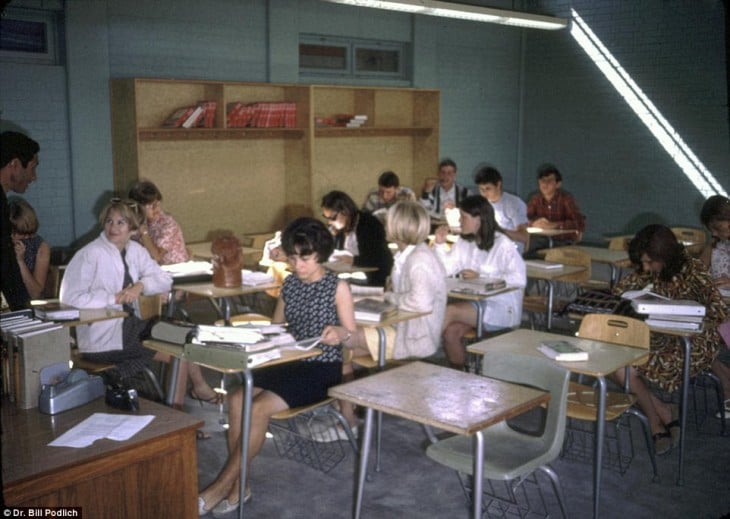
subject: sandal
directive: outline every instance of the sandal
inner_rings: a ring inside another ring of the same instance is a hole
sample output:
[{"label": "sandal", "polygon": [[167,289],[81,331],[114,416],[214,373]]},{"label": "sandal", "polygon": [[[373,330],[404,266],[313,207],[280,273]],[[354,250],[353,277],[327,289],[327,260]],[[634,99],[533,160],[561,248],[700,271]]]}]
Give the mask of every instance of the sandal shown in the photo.
[{"label": "sandal", "polygon": [[209,403],[215,405],[220,405],[223,401],[223,395],[214,391],[214,396],[208,399],[200,398],[194,389],[189,389],[188,396],[193,399],[198,401],[202,408],[204,402]]},{"label": "sandal", "polygon": [[679,419],[679,406],[672,404],[671,407],[671,416],[672,420],[667,424],[665,426],[670,433],[672,446],[675,447],[678,445],[681,437],[681,427]]},{"label": "sandal", "polygon": [[668,431],[657,433],[652,436],[654,442],[655,454],[658,455],[662,455],[667,453],[671,450],[672,446],[672,436]]},{"label": "sandal", "polygon": [[[726,399],[723,404],[724,408],[724,417],[726,420],[730,419],[730,399]],[[715,417],[719,419],[723,418],[722,413],[719,409],[716,413]]]}]

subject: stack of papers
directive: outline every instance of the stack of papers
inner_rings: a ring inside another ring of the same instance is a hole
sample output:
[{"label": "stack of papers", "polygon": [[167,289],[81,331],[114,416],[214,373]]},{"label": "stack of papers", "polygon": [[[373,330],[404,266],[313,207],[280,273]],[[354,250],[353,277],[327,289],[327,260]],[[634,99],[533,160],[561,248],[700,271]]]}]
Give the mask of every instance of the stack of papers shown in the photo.
[{"label": "stack of papers", "polygon": [[705,315],[706,309],[703,305],[695,301],[687,300],[673,300],[661,295],[646,290],[626,291],[621,297],[631,300],[632,307],[637,313],[649,315],[645,321],[649,326],[672,329],[698,331],[702,329],[702,322]]},{"label": "stack of papers", "polygon": [[560,263],[550,262],[543,260],[537,260],[531,259],[533,260],[525,260],[525,265],[528,267],[553,270],[554,269],[562,269],[564,265]]},{"label": "stack of papers", "polygon": [[82,448],[92,445],[96,440],[105,438],[118,441],[126,441],[136,434],[154,419],[154,415],[134,415],[99,413],[95,413],[51,442],[48,446]]},{"label": "stack of papers", "polygon": [[188,261],[185,262],[167,265],[162,265],[161,269],[172,275],[173,278],[190,276],[204,274],[212,275],[212,264],[207,261]]},{"label": "stack of papers", "polygon": [[247,286],[255,286],[273,283],[275,281],[273,276],[269,274],[263,272],[247,270],[248,269],[242,269],[242,285]]}]

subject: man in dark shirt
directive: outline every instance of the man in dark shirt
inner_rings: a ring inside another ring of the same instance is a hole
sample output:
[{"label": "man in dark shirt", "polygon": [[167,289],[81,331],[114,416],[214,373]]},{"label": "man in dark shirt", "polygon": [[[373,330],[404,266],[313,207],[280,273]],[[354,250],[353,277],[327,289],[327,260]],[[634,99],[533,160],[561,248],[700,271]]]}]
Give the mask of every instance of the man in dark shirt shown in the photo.
[{"label": "man in dark shirt", "polygon": [[2,189],[0,196],[0,248],[0,288],[11,310],[16,310],[28,307],[30,298],[22,279],[11,236],[11,227],[8,210],[7,192],[12,191],[23,194],[30,183],[36,180],[36,169],[38,165],[38,158],[39,146],[37,142],[23,134],[18,132],[7,131],[0,134],[0,182]]}]

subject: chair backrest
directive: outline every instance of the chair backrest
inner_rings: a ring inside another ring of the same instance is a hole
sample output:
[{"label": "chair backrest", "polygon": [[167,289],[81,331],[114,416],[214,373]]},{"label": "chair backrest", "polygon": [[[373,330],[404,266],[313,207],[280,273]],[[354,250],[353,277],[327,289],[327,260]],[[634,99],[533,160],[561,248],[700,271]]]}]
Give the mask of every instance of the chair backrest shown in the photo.
[{"label": "chair backrest", "polygon": [[545,444],[549,446],[548,452],[550,456],[557,456],[562,448],[565,430],[567,399],[570,372],[547,358],[519,354],[507,352],[487,352],[483,359],[482,373],[486,376],[505,381],[535,387],[550,392],[551,397],[547,407],[547,414],[542,435]]},{"label": "chair backrest", "polygon": [[611,343],[645,349],[649,349],[650,343],[650,331],[648,325],[640,320],[629,317],[609,314],[587,314],[583,318],[577,335],[582,338],[598,340]]},{"label": "chair backrest", "polygon": [[163,299],[167,299],[167,294],[156,294],[147,296],[143,295],[139,297],[140,318],[144,320],[160,316],[161,312]]},{"label": "chair backrest", "polygon": [[610,239],[608,245],[608,250],[619,250],[624,251],[628,250],[628,245],[631,237],[627,236],[617,236]]},{"label": "chair backrest", "polygon": [[581,266],[585,268],[585,270],[571,275],[561,276],[560,281],[564,282],[585,283],[591,276],[591,258],[589,254],[577,249],[569,247],[559,247],[557,248],[548,249],[545,257],[545,261],[561,263],[566,265]]},{"label": "chair backrest", "polygon": [[679,241],[688,242],[695,244],[704,245],[706,238],[706,234],[704,230],[699,228],[681,227],[673,227],[671,229]]}]

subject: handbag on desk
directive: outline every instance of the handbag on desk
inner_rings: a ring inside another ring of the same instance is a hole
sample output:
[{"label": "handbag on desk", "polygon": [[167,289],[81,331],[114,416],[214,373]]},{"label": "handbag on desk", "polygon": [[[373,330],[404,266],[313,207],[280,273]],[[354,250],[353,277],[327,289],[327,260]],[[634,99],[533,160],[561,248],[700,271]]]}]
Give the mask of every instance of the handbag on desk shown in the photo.
[{"label": "handbag on desk", "polygon": [[216,238],[211,245],[213,272],[212,278],[214,286],[221,288],[229,288],[240,287],[242,283],[242,279],[243,257],[239,240],[235,237],[230,235]]}]

